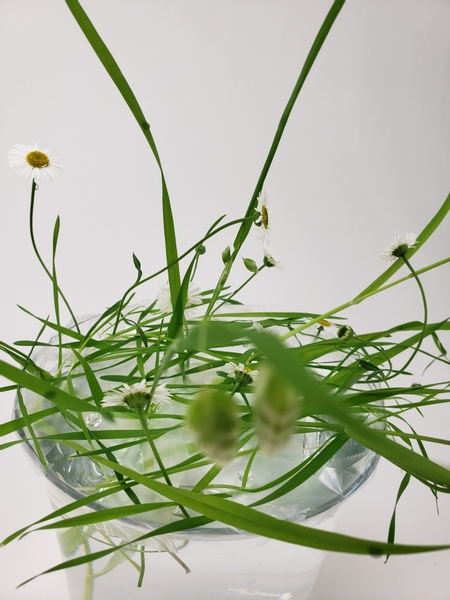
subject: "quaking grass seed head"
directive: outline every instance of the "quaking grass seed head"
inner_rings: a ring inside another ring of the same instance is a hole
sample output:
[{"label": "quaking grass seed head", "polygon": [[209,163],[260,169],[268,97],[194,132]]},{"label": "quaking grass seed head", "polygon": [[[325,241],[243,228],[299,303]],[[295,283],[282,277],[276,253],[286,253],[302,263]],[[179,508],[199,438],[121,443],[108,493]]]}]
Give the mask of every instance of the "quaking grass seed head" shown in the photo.
[{"label": "quaking grass seed head", "polygon": [[190,405],[186,416],[187,427],[198,446],[212,461],[221,466],[225,466],[234,458],[237,448],[237,443],[240,433],[239,423],[236,405],[231,395],[221,390],[215,389],[208,389],[200,392]]},{"label": "quaking grass seed head", "polygon": [[262,452],[267,455],[273,455],[279,452],[288,442],[293,432],[294,425],[299,416],[300,402],[298,393],[288,381],[271,365],[267,363],[261,366],[261,372],[256,385],[253,415],[256,435]]}]

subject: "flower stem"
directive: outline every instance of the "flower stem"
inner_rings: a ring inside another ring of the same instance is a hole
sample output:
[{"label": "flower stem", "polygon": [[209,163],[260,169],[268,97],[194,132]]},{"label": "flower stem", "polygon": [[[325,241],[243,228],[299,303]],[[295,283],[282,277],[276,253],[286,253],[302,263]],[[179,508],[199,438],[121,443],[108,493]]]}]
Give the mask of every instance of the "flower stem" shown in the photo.
[{"label": "flower stem", "polygon": [[[147,422],[147,418],[143,410],[144,409],[137,409],[136,411],[144,432],[151,448],[153,454],[157,462],[161,472],[168,486],[174,487],[172,483],[162,460],[157,449],[148,426]],[[189,515],[186,510],[182,505],[179,505],[180,510],[186,518],[189,518]]]},{"label": "flower stem", "polygon": [[419,288],[423,304],[424,314],[423,325],[418,342],[409,358],[401,369],[396,375],[403,373],[406,369],[411,363],[417,354],[420,348],[425,335],[425,331],[427,326],[428,316],[428,310],[425,292],[422,284],[415,270],[414,270],[406,256],[401,256],[410,271],[417,284]]},{"label": "flower stem", "polygon": [[[32,184],[30,204],[29,221],[29,229],[32,246],[36,256],[43,269],[47,275],[53,282],[53,278],[52,274],[45,264],[38,250],[35,239],[34,232],[34,215],[35,193],[38,188],[34,179],[33,178]],[[77,321],[73,312],[69,304],[60,287],[58,285],[57,288],[58,292],[65,304],[68,310],[73,321],[74,325],[80,334],[80,330]]]},{"label": "flower stem", "polygon": [[222,302],[215,308],[213,312],[215,312],[219,310],[222,306],[228,302],[235,296],[251,281],[260,273],[263,268],[265,268],[265,265],[261,265],[256,273],[251,273],[253,274],[237,288],[234,291],[224,298]]}]

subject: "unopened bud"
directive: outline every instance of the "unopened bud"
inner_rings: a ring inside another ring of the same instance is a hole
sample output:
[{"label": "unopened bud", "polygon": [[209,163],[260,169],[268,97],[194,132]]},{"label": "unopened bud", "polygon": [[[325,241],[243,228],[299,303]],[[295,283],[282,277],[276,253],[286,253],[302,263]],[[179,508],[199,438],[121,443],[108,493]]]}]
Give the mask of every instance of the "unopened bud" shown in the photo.
[{"label": "unopened bud", "polygon": [[254,260],[249,258],[243,258],[243,260],[244,264],[247,269],[248,270],[253,273],[257,273],[258,272],[258,268]]},{"label": "unopened bud", "polygon": [[227,246],[222,253],[222,260],[225,265],[227,264],[231,256],[231,251],[229,246]]},{"label": "unopened bud", "polygon": [[337,337],[342,340],[347,340],[354,336],[354,332],[352,328],[348,325],[344,325],[340,326],[337,332]]},{"label": "unopened bud", "polygon": [[234,458],[236,452],[239,433],[239,424],[235,402],[230,395],[220,390],[211,389],[202,391],[192,402],[187,413],[187,425],[197,444],[210,459],[221,466],[224,466]]},{"label": "unopened bud", "polygon": [[293,432],[294,425],[299,415],[300,402],[298,393],[288,381],[271,365],[266,364],[261,367],[259,378],[256,383],[254,413],[254,421],[256,433],[261,450],[267,455],[274,455],[285,446]]}]

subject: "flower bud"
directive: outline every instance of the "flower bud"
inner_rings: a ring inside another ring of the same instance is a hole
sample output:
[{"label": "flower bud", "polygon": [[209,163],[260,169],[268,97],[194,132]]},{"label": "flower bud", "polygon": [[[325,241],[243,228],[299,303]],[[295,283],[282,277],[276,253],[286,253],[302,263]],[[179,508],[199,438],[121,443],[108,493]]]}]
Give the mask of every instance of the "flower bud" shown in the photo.
[{"label": "flower bud", "polygon": [[350,326],[346,325],[341,325],[343,326],[340,326],[337,332],[337,337],[342,340],[347,340],[353,337],[354,336],[354,332],[352,328]]},{"label": "flower bud", "polygon": [[187,425],[197,444],[210,459],[221,466],[224,466],[234,458],[237,447],[237,442],[240,432],[236,405],[232,397],[228,394],[220,390],[209,389],[203,391],[192,401],[187,414]]},{"label": "flower bud", "polygon": [[243,260],[244,264],[247,269],[248,270],[253,273],[258,273],[258,268],[254,260],[249,258],[243,258]]},{"label": "flower bud", "polygon": [[260,370],[260,375],[256,383],[254,411],[254,421],[256,433],[261,450],[267,455],[274,455],[286,445],[293,431],[294,425],[299,415],[300,402],[298,393],[288,381],[271,365],[264,364]]},{"label": "flower bud", "polygon": [[222,253],[222,260],[225,265],[227,264],[230,259],[231,255],[231,251],[229,246],[227,246]]}]

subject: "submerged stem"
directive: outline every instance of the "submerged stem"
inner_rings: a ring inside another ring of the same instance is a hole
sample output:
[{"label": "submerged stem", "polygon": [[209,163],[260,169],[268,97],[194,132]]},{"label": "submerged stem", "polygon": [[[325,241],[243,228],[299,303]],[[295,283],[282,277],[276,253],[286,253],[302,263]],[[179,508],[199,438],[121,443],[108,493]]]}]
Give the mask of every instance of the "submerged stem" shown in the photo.
[{"label": "submerged stem", "polygon": [[[146,414],[145,416],[143,409],[137,409],[136,411],[144,432],[148,441],[153,454],[161,472],[168,486],[174,487],[172,483],[152,437],[151,433],[148,427]],[[190,518],[185,508],[181,505],[179,505],[180,510],[186,518]]]}]

